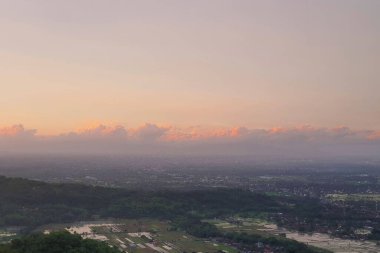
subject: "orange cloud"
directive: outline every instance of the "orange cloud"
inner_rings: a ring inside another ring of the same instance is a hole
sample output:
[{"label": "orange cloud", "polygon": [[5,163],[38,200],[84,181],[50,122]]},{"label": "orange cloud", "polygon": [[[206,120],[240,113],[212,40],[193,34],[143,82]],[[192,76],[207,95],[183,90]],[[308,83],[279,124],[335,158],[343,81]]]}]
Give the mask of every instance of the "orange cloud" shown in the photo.
[{"label": "orange cloud", "polygon": [[12,125],[14,126],[0,128],[0,136],[16,137],[17,136],[31,136],[35,135],[36,131],[37,130],[31,129],[25,129],[23,125],[19,124],[17,125]]},{"label": "orange cloud", "polygon": [[349,155],[366,154],[377,155],[380,148],[380,131],[364,130],[353,130],[346,127],[328,128],[319,128],[308,126],[303,126],[290,128],[254,129],[248,129],[244,127],[222,128],[208,128],[197,126],[184,128],[147,123],[139,127],[128,129],[121,125],[111,125],[99,124],[83,128],[76,131],[53,136],[46,136],[36,135],[36,129],[26,129],[21,125],[17,125],[0,128],[0,150],[55,152],[94,152],[139,153],[143,154],[154,153],[173,153],[182,154],[189,152],[203,154],[248,154],[281,155],[285,152],[289,155],[313,155],[317,154],[326,155]]},{"label": "orange cloud", "polygon": [[322,128],[315,128],[309,125],[302,125],[300,126],[292,127],[288,128],[282,127],[275,127],[268,130],[267,131],[268,133],[273,134],[280,134],[294,132],[298,132],[302,133],[313,132],[324,130],[326,129]]},{"label": "orange cloud", "polygon": [[369,140],[374,140],[372,141],[376,140],[380,140],[380,131],[375,131],[377,132],[372,132],[368,137]]},{"label": "orange cloud", "polygon": [[200,127],[193,127],[186,129],[172,128],[166,134],[164,139],[167,141],[186,141],[205,140],[209,139],[228,138],[237,138],[249,133],[248,129],[244,127],[223,128],[213,129],[204,129]]},{"label": "orange cloud", "polygon": [[140,140],[155,140],[159,139],[165,135],[167,131],[169,131],[171,127],[169,126],[159,126],[155,124],[147,123],[137,128],[129,130],[130,134],[130,137]]},{"label": "orange cloud", "polygon": [[224,140],[226,141],[235,139],[245,141],[253,140],[272,141],[284,141],[288,140],[307,141],[334,141],[338,140],[361,141],[373,141],[380,140],[380,131],[362,130],[353,130],[347,127],[325,128],[318,128],[307,125],[295,127],[278,127],[267,129],[248,129],[244,127],[220,128],[207,128],[199,126],[181,128],[168,125],[164,126],[150,123],[147,123],[139,127],[128,129],[121,125],[117,125],[95,124],[81,128],[76,131],[55,136],[36,136],[36,130],[32,129],[26,129],[21,124],[0,128],[0,137],[35,136],[35,137],[54,138],[68,136],[72,138],[81,137],[102,138],[117,137],[121,140],[132,140],[136,141],[149,140],[171,142],[176,142],[218,140]]},{"label": "orange cloud", "polygon": [[101,124],[97,125],[95,125],[87,128],[83,128],[78,130],[77,134],[87,136],[126,136],[127,132],[127,131],[124,126],[119,125],[113,126],[108,126]]}]

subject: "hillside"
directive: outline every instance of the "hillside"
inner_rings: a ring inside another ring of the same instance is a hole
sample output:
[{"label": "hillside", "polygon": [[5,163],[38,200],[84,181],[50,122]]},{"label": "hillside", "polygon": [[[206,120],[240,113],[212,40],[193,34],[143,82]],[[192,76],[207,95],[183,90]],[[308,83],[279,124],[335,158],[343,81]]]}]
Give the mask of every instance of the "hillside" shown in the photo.
[{"label": "hillside", "polygon": [[48,235],[40,234],[34,234],[27,236],[22,237],[14,240],[8,244],[0,245],[0,253],[70,253],[120,253],[120,251],[113,247],[111,247],[106,243],[93,240],[89,239],[82,239],[80,235],[75,235],[68,232],[55,232]]},{"label": "hillside", "polygon": [[[206,219],[239,215],[247,216],[261,214],[269,215],[284,212],[291,214],[300,211],[299,215],[306,215],[318,205],[318,201],[297,199],[281,196],[270,196],[237,189],[209,189],[186,191],[135,191],[118,188],[109,188],[97,187],[74,184],[52,184],[17,178],[0,177],[0,226],[23,226],[22,232],[27,234],[39,225],[50,223],[62,223],[103,218],[152,218],[170,221],[172,230],[183,230],[196,237],[215,238],[242,248],[254,247],[260,241],[279,249],[279,252],[298,252],[313,253],[326,251],[309,247],[304,244],[283,238],[272,237],[268,238],[255,235],[248,235],[237,233],[225,233],[212,224],[201,220]],[[43,246],[50,237],[38,235],[23,238],[20,242],[34,244],[33,240],[41,241]],[[14,240],[11,245],[6,246],[4,252],[25,252],[20,248],[15,248],[14,243],[18,244],[18,240]],[[56,235],[65,238],[65,233]],[[98,251],[107,253],[112,251]]]}]

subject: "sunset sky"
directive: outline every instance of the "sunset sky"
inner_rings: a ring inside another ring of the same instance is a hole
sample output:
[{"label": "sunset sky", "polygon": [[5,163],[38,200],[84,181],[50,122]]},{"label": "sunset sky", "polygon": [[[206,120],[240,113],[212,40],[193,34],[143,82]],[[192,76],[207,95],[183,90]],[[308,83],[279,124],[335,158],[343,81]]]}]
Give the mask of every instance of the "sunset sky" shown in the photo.
[{"label": "sunset sky", "polygon": [[26,129],[36,129],[33,133],[42,136],[52,136],[95,129],[102,125],[113,128],[121,125],[130,133],[144,127],[146,122],[163,129],[175,128],[177,132],[185,133],[199,135],[227,132],[234,128],[255,129],[302,129],[306,126],[316,129],[333,129],[344,126],[353,131],[372,131],[365,136],[376,136],[380,127],[380,0],[290,0],[286,1],[226,0],[164,0],[160,1],[90,0],[47,1],[43,0],[0,0],[0,135],[7,133],[19,125]]}]

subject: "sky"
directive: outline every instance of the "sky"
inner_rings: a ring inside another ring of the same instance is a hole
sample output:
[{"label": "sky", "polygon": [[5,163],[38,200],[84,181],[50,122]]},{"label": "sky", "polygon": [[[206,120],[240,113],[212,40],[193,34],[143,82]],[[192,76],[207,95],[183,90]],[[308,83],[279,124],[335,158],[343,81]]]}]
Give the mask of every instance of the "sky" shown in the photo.
[{"label": "sky", "polygon": [[[320,133],[334,141],[337,129],[343,129],[348,136],[373,151],[373,143],[379,139],[380,115],[380,4],[378,0],[206,0],[163,0],[159,1],[93,0],[0,0],[0,142],[4,149],[10,148],[9,139],[33,138],[46,149],[74,137],[78,143],[85,143],[79,136],[113,136],[114,131],[133,142],[149,139],[162,142],[189,142],[221,139],[246,141],[261,132],[268,136],[289,134],[295,138],[311,141],[320,138]],[[19,143],[13,149],[25,149],[33,144]],[[272,136],[262,143],[274,143]]]}]

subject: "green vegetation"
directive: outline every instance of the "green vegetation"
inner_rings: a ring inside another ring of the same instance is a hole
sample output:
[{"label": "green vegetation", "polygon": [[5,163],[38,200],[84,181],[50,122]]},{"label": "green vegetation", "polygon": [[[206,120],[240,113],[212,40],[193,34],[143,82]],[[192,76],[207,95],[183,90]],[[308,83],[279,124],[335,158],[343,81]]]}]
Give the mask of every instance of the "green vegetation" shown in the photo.
[{"label": "green vegetation", "polygon": [[199,237],[203,237],[207,238],[214,237],[222,238],[228,242],[238,243],[243,245],[249,248],[255,247],[258,243],[262,243],[265,245],[269,245],[272,247],[277,247],[282,248],[283,252],[290,253],[327,253],[331,251],[321,249],[297,242],[297,241],[284,238],[270,236],[266,236],[256,233],[250,233],[250,234],[243,232],[224,232],[223,230],[219,230],[215,225],[207,222],[203,222],[192,219],[183,219],[176,223],[176,225],[186,230],[190,233]]},{"label": "green vegetation", "polygon": [[328,194],[327,197],[333,201],[380,201],[380,194]]},{"label": "green vegetation", "polygon": [[64,223],[82,220],[88,220],[94,217],[138,218],[148,217],[149,218],[174,219],[182,216],[200,218],[214,217],[242,212],[259,212],[278,211],[284,208],[274,197],[269,197],[262,194],[255,194],[247,191],[230,189],[224,189],[189,191],[156,191],[152,192],[134,191],[123,189],[108,188],[70,184],[50,184],[22,179],[0,177],[0,226],[26,226],[30,228],[49,223]]},{"label": "green vegetation", "polygon": [[[37,226],[50,223],[64,223],[76,221],[110,217],[119,218],[150,218],[172,220],[173,224],[172,229],[183,230],[194,236],[206,238],[218,238],[240,244],[246,244],[249,248],[256,239],[240,234],[229,234],[219,231],[214,225],[200,220],[218,217],[226,217],[238,214],[245,215],[266,213],[270,214],[285,213],[307,217],[322,217],[330,214],[328,210],[322,208],[318,200],[279,196],[271,196],[238,189],[209,189],[186,191],[172,191],[168,190],[156,191],[136,191],[118,188],[108,188],[70,184],[51,184],[21,179],[0,177],[0,225],[6,226],[13,225],[26,226],[25,232],[30,231]],[[294,247],[301,252],[318,252],[305,245],[285,240],[269,239],[264,242],[283,248],[290,253]]]},{"label": "green vegetation", "polygon": [[[169,252],[175,253],[192,252],[201,252],[216,253],[224,250],[229,253],[235,253],[240,252],[232,246],[222,243],[215,243],[208,238],[201,238],[192,236],[182,230],[173,229],[172,222],[153,219],[111,219],[113,220],[101,221],[94,223],[88,222],[88,223],[58,224],[52,224],[40,227],[38,231],[59,231],[65,228],[76,228],[78,232],[83,230],[87,225],[92,224],[90,233],[85,232],[88,237],[89,233],[95,237],[103,237],[107,238],[107,243],[128,252],[139,253],[144,253],[153,252],[147,243],[152,243],[157,247],[163,249],[169,246],[170,248],[166,248]],[[137,236],[139,232],[143,232],[143,235]]]},{"label": "green vegetation", "polygon": [[231,240],[235,242],[242,243],[248,246],[253,246],[260,242],[267,245],[271,245],[273,247],[279,247],[283,249],[287,253],[326,253],[330,252],[330,251],[306,245],[307,244],[300,243],[294,240],[290,240],[285,238],[271,237],[265,237],[261,235],[257,234],[238,233],[234,232],[231,232],[223,234],[224,238]]},{"label": "green vegetation", "polygon": [[379,241],[380,239],[380,230],[378,229],[373,229],[371,233],[372,234],[370,234],[368,239],[373,240],[375,240]]},{"label": "green vegetation", "polygon": [[120,251],[115,248],[111,247],[106,243],[93,240],[89,239],[82,239],[80,235],[74,235],[64,231],[62,232],[55,232],[48,235],[40,234],[34,234],[15,239],[11,243],[7,244],[0,245],[0,253],[68,253],[120,253]]}]

